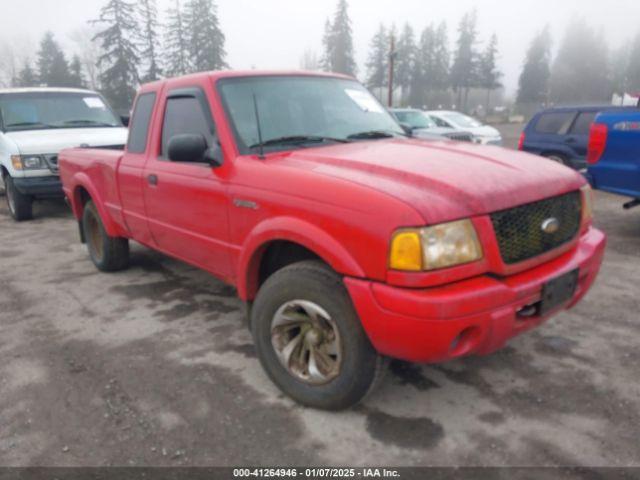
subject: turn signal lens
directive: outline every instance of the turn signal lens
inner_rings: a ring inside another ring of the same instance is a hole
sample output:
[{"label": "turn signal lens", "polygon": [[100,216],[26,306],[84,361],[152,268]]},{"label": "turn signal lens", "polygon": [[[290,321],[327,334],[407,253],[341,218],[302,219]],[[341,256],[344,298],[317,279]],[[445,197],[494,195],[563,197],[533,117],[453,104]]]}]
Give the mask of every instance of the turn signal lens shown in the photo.
[{"label": "turn signal lens", "polygon": [[392,238],[390,254],[390,268],[395,270],[408,271],[427,271],[440,269],[473,262],[483,258],[483,251],[473,224],[470,220],[462,220],[419,229],[398,230]]},{"label": "turn signal lens", "polygon": [[593,216],[593,190],[588,184],[581,187],[582,201],[582,223],[584,227],[586,225],[592,222]]},{"label": "turn signal lens", "polygon": [[12,165],[15,170],[22,170],[23,168],[21,157],[18,155],[12,155],[11,158]]},{"label": "turn signal lens", "polygon": [[394,270],[409,271],[422,271],[422,250],[420,230],[401,230],[394,234],[391,242],[390,259],[390,268]]}]

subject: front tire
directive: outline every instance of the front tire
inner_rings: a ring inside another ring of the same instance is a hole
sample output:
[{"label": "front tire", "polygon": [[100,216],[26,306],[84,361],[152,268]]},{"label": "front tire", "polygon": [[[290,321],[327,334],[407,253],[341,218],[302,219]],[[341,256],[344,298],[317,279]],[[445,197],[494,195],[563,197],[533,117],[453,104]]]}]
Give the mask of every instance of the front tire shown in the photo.
[{"label": "front tire", "polygon": [[125,269],[129,266],[129,243],[126,238],[114,237],[109,236],[106,232],[102,221],[94,203],[90,200],[85,204],[83,215],[82,226],[89,252],[90,257],[95,266],[101,271],[106,272],[113,272]]},{"label": "front tire", "polygon": [[31,196],[20,193],[16,187],[11,176],[7,174],[4,178],[6,198],[9,211],[13,219],[18,222],[33,219],[33,199]]},{"label": "front tire", "polygon": [[340,277],[323,263],[316,261],[304,261],[283,268],[268,278],[259,291],[251,312],[251,327],[259,359],[268,376],[282,391],[301,404],[316,408],[330,410],[341,410],[357,404],[373,387],[383,371],[384,361],[372,346],[362,326]]}]

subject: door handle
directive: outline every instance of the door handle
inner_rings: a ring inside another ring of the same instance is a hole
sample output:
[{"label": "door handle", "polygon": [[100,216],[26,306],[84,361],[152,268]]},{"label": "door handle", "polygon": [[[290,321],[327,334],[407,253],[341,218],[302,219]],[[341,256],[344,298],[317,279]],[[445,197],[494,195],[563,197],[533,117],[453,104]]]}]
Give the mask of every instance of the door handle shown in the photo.
[{"label": "door handle", "polygon": [[158,179],[157,175],[153,174],[149,174],[147,178],[149,185],[154,186],[156,186],[158,183]]}]

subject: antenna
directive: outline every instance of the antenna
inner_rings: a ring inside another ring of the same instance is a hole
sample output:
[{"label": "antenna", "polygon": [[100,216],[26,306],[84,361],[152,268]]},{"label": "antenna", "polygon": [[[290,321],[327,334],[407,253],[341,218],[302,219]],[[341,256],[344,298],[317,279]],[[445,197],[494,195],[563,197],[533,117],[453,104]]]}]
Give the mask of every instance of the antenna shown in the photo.
[{"label": "antenna", "polygon": [[253,101],[256,120],[257,129],[259,146],[259,157],[262,161],[265,158],[264,153],[264,147],[262,135],[260,119],[257,101],[256,95],[257,94],[253,93]]}]

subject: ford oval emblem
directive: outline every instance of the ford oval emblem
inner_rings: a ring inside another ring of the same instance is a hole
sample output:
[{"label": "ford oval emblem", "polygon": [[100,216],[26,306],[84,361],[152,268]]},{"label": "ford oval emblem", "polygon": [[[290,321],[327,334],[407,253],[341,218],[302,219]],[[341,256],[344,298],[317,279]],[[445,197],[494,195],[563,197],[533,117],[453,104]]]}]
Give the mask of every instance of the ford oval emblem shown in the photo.
[{"label": "ford oval emblem", "polygon": [[553,234],[557,232],[559,230],[560,226],[560,221],[556,218],[552,217],[543,221],[541,225],[541,227],[542,231],[548,234]]}]

